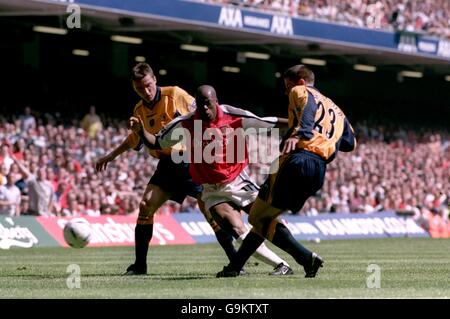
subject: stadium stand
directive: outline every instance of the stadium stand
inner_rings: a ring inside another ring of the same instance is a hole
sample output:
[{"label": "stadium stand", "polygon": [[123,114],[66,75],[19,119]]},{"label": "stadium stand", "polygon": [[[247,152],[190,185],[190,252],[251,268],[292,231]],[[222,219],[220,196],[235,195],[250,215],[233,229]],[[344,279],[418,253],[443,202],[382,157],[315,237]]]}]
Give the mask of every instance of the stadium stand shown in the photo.
[{"label": "stadium stand", "polygon": [[[290,212],[312,216],[327,212],[373,213],[389,210],[407,210],[415,212],[415,216],[425,227],[437,232],[444,227],[448,218],[448,204],[450,196],[450,134],[445,130],[422,133],[418,130],[407,129],[390,126],[370,126],[361,121],[356,128],[360,143],[356,151],[350,154],[341,154],[339,159],[331,164],[328,171],[329,176],[322,191],[315,197],[309,200],[301,212]],[[78,216],[82,215],[97,216],[101,214],[137,214],[139,198],[156,167],[157,161],[142,152],[131,152],[126,156],[116,159],[105,173],[99,175],[94,172],[93,164],[95,159],[126,137],[125,123],[115,121],[102,115],[105,129],[92,138],[76,123],[68,126],[56,125],[52,116],[47,114],[36,119],[37,125],[22,131],[21,118],[1,118],[0,137],[2,143],[0,183],[6,185],[6,176],[11,175],[22,193],[21,214],[27,214],[27,186],[17,166],[9,159],[9,148],[15,156],[23,161],[33,174],[41,167],[47,167],[47,175],[54,188],[56,201],[50,214],[60,216]],[[171,202],[160,209],[160,215],[197,210],[196,201],[189,199],[182,205]],[[258,183],[262,183],[269,165],[251,163],[249,167],[250,174]],[[249,149],[252,154],[262,145],[270,145],[252,138]]]},{"label": "stadium stand", "polygon": [[345,0],[341,1],[331,0],[202,0],[208,3],[230,4],[267,12],[287,14],[291,16],[328,22],[332,22],[361,27],[394,31],[403,31],[425,33],[439,37],[450,38],[450,3],[445,0],[428,0],[424,1],[414,0]]}]

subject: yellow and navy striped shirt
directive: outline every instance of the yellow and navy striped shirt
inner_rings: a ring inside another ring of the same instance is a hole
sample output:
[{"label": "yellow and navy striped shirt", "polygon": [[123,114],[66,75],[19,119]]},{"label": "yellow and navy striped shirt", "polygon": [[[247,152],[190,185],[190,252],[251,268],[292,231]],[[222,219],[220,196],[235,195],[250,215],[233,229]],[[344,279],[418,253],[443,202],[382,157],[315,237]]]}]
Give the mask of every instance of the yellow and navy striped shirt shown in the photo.
[{"label": "yellow and navy striped shirt", "polygon": [[333,160],[337,150],[346,151],[352,151],[356,146],[356,141],[353,129],[348,120],[342,111],[332,100],[321,94],[318,90],[313,87],[300,85],[293,87],[289,94],[289,126],[291,133],[290,137],[295,136],[301,140],[297,143],[297,148],[306,150],[318,155],[328,162]]}]

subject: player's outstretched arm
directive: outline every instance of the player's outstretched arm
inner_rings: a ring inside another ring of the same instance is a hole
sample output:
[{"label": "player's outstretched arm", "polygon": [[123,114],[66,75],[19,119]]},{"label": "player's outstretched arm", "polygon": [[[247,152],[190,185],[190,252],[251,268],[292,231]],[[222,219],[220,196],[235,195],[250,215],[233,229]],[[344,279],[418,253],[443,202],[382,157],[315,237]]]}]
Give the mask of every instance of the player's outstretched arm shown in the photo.
[{"label": "player's outstretched arm", "polygon": [[265,128],[269,129],[276,128],[287,128],[288,126],[289,120],[285,118],[275,117],[260,117],[256,115],[249,111],[231,106],[227,105],[223,106],[227,113],[237,116],[242,116],[242,124],[244,129],[251,128]]},{"label": "player's outstretched arm", "polygon": [[123,153],[129,150],[131,148],[130,147],[125,139],[121,144],[109,153],[96,161],[95,166],[96,171],[99,172],[106,170],[107,164],[112,161]]},{"label": "player's outstretched arm", "polygon": [[343,152],[349,152],[353,151],[356,147],[357,143],[354,131],[352,127],[347,118],[346,117],[344,124],[344,130],[341,138],[339,142],[339,150]]},{"label": "player's outstretched arm", "polygon": [[288,128],[288,119],[286,118],[277,118],[277,122],[275,126],[277,128]]}]

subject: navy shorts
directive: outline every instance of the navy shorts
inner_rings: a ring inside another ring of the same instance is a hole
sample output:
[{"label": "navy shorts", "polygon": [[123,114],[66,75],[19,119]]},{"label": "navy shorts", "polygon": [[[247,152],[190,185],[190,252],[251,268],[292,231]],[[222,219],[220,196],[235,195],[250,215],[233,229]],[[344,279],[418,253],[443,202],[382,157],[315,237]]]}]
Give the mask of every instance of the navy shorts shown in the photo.
[{"label": "navy shorts", "polygon": [[298,213],[308,198],[316,193],[323,186],[326,170],[326,161],[319,156],[310,152],[302,150],[298,150],[284,157],[280,157],[280,166],[277,172],[269,176],[261,187],[258,197],[273,207],[284,210],[290,210],[294,213]]},{"label": "navy shorts", "polygon": [[181,204],[187,196],[191,196],[195,198],[202,192],[203,188],[201,185],[194,183],[189,173],[189,163],[182,163],[178,164],[174,163],[170,157],[165,157],[167,158],[160,159],[156,171],[148,183],[158,186],[163,190],[171,195],[170,199]]}]

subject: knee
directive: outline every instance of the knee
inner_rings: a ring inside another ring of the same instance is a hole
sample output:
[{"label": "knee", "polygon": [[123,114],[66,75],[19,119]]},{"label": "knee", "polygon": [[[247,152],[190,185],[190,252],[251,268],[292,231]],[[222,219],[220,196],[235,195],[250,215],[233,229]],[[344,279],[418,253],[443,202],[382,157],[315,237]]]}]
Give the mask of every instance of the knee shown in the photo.
[{"label": "knee", "polygon": [[155,206],[150,200],[142,200],[139,205],[139,214],[142,215],[150,216],[154,215],[154,214],[158,208],[156,204]]},{"label": "knee", "polygon": [[227,204],[222,204],[224,205],[219,205],[211,209],[212,216],[214,216],[214,218],[219,224],[223,228],[228,231],[232,232],[235,237],[241,236],[247,232],[247,230],[242,220],[240,213]]}]

